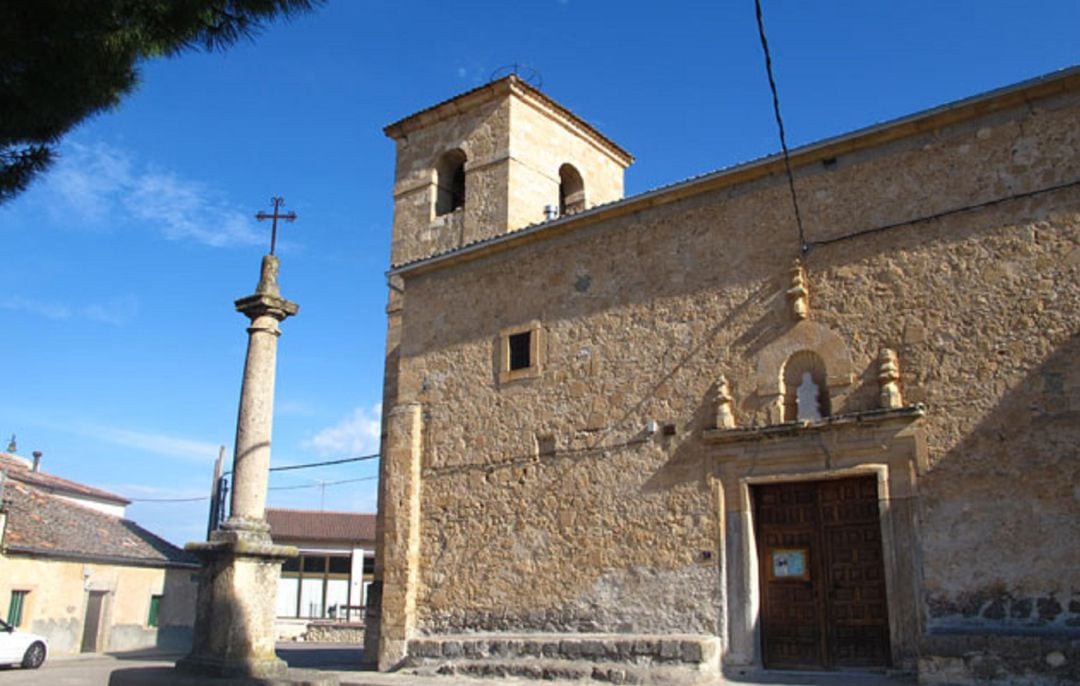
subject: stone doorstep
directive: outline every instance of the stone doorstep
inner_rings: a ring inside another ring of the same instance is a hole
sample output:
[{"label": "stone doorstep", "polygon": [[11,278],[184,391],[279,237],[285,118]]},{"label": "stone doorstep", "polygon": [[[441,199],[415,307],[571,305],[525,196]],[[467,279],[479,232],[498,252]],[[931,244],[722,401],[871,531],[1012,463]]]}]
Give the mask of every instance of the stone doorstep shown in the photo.
[{"label": "stone doorstep", "polygon": [[423,637],[409,640],[407,665],[417,667],[445,661],[514,660],[551,660],[590,663],[614,663],[647,667],[669,666],[695,670],[717,671],[719,666],[719,642],[716,637],[697,635],[583,634],[460,634]]}]

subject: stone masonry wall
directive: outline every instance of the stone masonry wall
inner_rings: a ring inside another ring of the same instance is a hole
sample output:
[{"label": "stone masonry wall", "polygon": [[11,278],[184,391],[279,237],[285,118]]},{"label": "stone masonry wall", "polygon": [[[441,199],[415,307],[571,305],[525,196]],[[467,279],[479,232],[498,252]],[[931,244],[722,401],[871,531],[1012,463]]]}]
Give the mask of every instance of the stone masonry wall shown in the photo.
[{"label": "stone masonry wall", "polygon": [[[721,633],[721,507],[706,487],[710,449],[699,438],[711,422],[710,387],[722,372],[730,380],[739,424],[766,423],[765,400],[754,395],[755,355],[789,326],[784,293],[797,244],[785,183],[778,175],[712,191],[500,253],[406,278],[398,399],[424,408],[418,629],[429,634],[459,630],[562,630]],[[919,481],[924,609],[930,630],[967,626],[1074,630],[1080,617],[1075,545],[1080,532],[1080,187],[1080,104],[1076,95],[1066,95],[797,169],[797,184],[809,240],[820,241],[1060,185],[1064,187],[818,247],[807,257],[811,318],[834,329],[849,345],[857,381],[834,413],[875,408],[877,401],[877,354],[884,345],[898,349],[906,401],[925,403],[931,469]],[[544,370],[539,378],[498,385],[498,330],[533,320],[542,322]],[[644,434],[649,419],[675,425],[674,436]],[[553,438],[556,452],[540,454]]]},{"label": "stone masonry wall", "polygon": [[[510,119],[510,104],[507,100],[482,103],[467,116],[446,120],[411,133],[397,143],[397,160],[394,189],[395,204],[391,261],[394,265],[454,248],[481,238],[480,231],[486,231],[485,237],[507,231],[507,200],[509,141],[506,134]],[[435,168],[441,154],[459,148],[466,156],[466,203],[464,209],[439,217],[434,217]]]},{"label": "stone masonry wall", "polygon": [[549,204],[559,207],[559,168],[567,163],[575,167],[583,178],[587,208],[623,198],[623,173],[624,165],[602,150],[591,140],[581,136],[562,117],[535,103],[517,99],[511,102],[511,151],[512,159],[509,210],[509,231],[544,221],[544,207]]}]

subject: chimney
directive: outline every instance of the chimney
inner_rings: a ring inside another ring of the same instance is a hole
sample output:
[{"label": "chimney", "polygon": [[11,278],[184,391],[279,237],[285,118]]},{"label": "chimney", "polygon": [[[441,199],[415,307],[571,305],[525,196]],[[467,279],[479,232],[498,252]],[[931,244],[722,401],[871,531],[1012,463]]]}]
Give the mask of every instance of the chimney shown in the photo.
[{"label": "chimney", "polygon": [[36,450],[32,452],[33,463],[32,472],[38,472],[39,470],[40,462],[43,454],[41,451]]}]

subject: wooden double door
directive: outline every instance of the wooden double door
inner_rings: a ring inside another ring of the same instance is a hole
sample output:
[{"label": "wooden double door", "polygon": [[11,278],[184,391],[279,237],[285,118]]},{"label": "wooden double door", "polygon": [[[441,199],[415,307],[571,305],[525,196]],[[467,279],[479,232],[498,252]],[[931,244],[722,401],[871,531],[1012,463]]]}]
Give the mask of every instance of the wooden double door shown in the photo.
[{"label": "wooden double door", "polygon": [[830,669],[888,667],[890,655],[888,614],[876,477],[870,476],[832,480],[770,484],[753,486],[754,519],[760,572],[762,652],[766,668],[793,669]]}]

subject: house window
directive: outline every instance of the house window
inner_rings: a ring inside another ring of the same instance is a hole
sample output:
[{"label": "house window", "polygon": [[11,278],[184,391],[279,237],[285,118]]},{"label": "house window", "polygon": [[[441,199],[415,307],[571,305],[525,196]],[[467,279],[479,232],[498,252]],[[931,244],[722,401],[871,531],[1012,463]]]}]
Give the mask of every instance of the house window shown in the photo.
[{"label": "house window", "polygon": [[577,213],[585,209],[585,193],[583,180],[576,168],[569,164],[563,164],[559,170],[560,183],[559,190],[559,207],[561,216]]},{"label": "house window", "polygon": [[499,382],[503,383],[520,379],[538,377],[541,372],[541,332],[538,320],[522,326],[512,327],[501,331],[498,343],[498,356]]},{"label": "house window", "polygon": [[466,187],[465,176],[465,169],[466,155],[460,150],[452,150],[442,155],[436,166],[435,183],[436,187],[435,210],[435,215],[440,216],[448,214],[460,208],[464,207]]},{"label": "house window", "polygon": [[16,627],[21,626],[23,619],[23,613],[26,599],[30,591],[20,590],[12,590],[7,617],[7,623]]},{"label": "house window", "polygon": [[351,556],[345,555],[304,554],[299,557],[286,560],[283,565],[278,587],[277,606],[277,616],[292,618],[348,618],[347,608],[350,604],[349,592],[351,577]]},{"label": "house window", "polygon": [[149,611],[147,623],[149,627],[159,627],[159,615],[162,595],[152,595],[150,601]]}]

